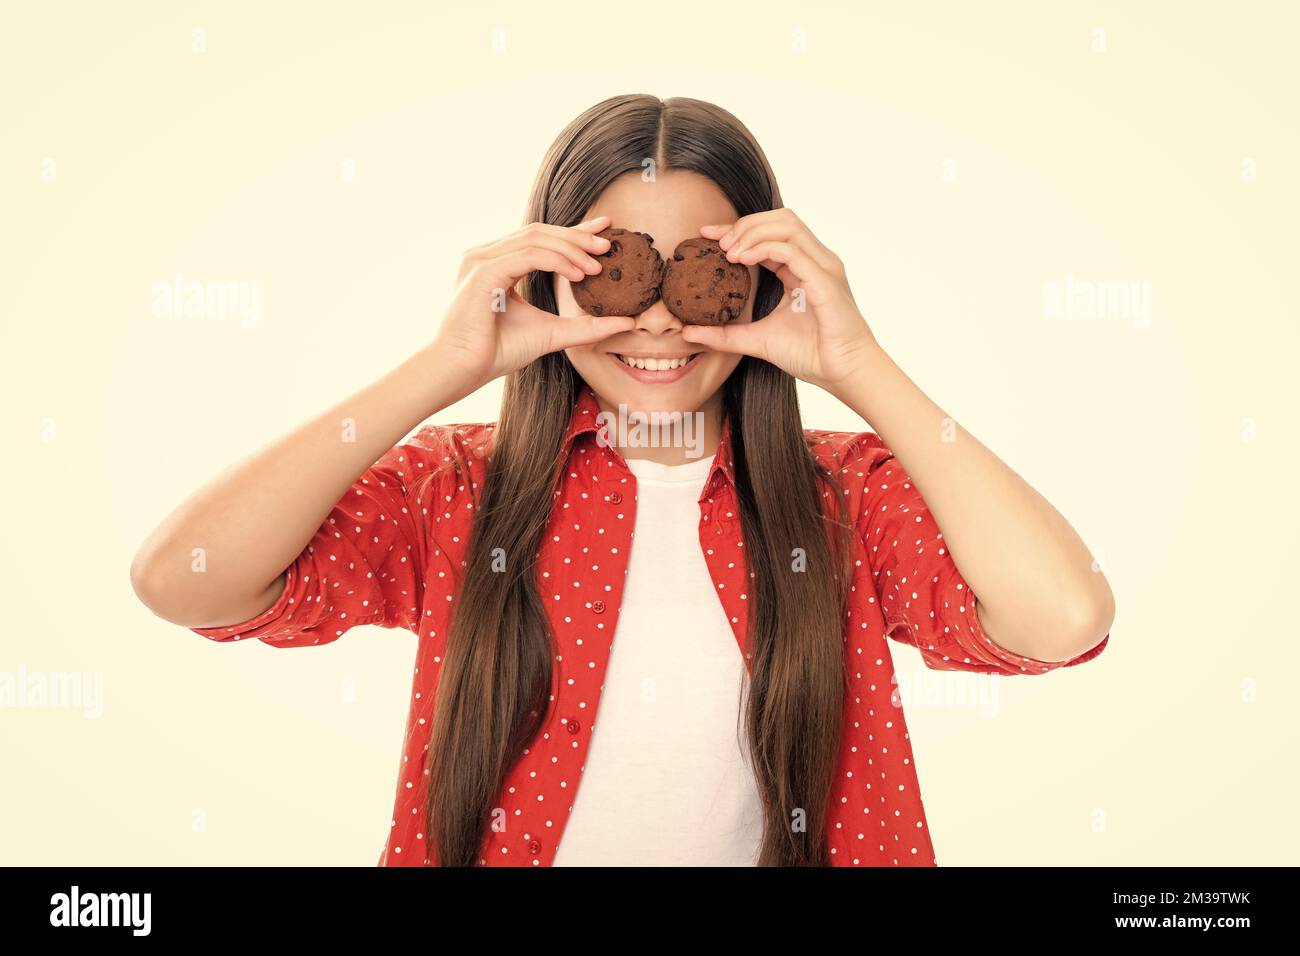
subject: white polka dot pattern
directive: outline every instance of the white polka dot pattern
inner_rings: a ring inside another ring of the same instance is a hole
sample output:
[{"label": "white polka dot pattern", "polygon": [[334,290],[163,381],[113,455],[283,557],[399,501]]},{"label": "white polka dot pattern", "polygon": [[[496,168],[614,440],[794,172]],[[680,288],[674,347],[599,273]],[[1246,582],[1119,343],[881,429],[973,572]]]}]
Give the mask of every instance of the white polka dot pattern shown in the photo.
[{"label": "white polka dot pattern", "polygon": [[[887,637],[915,646],[931,669],[1034,675],[1097,657],[1107,640],[1070,662],[1043,662],[1021,657],[993,643],[979,627],[975,599],[944,547],[943,537],[901,464],[874,434],[807,430],[809,447],[839,478],[856,527],[853,581],[844,637],[849,683],[828,835],[833,866],[933,866],[937,863],[928,832],[904,715],[893,699],[894,669]],[[288,571],[286,588],[272,608],[242,624],[192,631],[219,642],[254,639],[279,648],[330,643],[358,624],[405,628],[418,635],[417,660],[392,823],[380,866],[434,866],[421,819],[426,790],[423,766],[447,633],[474,512],[474,494],[484,480],[494,425],[425,426],[360,476]],[[550,708],[541,732],[507,776],[498,801],[504,825],[487,834],[479,863],[490,866],[548,866],[553,859],[581,779],[618,615],[635,517],[636,483],[620,454],[596,440],[598,403],[586,387],[575,405],[566,442],[568,454],[536,567],[537,581],[555,639]],[[700,499],[700,543],[720,601],[743,653],[749,596],[728,426]],[[426,473],[435,475],[418,494],[412,483]],[[469,463],[467,474],[449,467],[454,457]]]}]

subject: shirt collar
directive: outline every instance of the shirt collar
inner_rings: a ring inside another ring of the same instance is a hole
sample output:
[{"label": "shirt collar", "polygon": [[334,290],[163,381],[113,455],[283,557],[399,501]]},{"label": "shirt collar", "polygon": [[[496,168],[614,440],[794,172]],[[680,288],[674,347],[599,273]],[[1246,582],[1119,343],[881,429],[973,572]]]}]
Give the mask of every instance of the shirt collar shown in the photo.
[{"label": "shirt collar", "polygon": [[[588,384],[582,383],[571,416],[564,442],[562,460],[567,460],[573,443],[581,435],[599,432],[603,427],[598,418],[602,410],[594,392]],[[734,487],[735,483],[731,420],[729,416],[724,415],[719,446],[704,487],[707,492],[715,476],[720,473]],[[618,454],[618,449],[610,443],[610,448]]]}]

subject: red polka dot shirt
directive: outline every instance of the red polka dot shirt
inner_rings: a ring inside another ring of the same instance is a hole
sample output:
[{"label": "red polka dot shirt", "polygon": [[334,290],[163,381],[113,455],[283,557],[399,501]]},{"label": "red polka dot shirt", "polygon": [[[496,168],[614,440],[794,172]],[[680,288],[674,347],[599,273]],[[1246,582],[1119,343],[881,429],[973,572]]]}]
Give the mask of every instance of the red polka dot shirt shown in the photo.
[{"label": "red polka dot shirt", "polygon": [[[995,644],[981,629],[974,597],[944,546],[943,536],[904,468],[874,433],[805,430],[810,449],[839,475],[856,528],[854,570],[844,644],[849,682],[827,837],[833,866],[936,866],[904,715],[896,700],[889,638],[915,646],[929,668],[1011,675],[1035,674],[1088,661],[1102,653],[1110,637],[1072,660],[1051,663],[1027,658]],[[219,643],[255,639],[279,649],[329,644],[360,624],[407,629],[418,637],[416,668],[390,833],[379,859],[380,866],[433,866],[422,819],[426,790],[423,768],[450,619],[474,511],[471,491],[483,483],[493,426],[489,424],[425,425],[361,474],[287,571],[287,586],[270,609],[239,625],[191,629]],[[486,835],[480,862],[488,866],[547,866],[553,860],[581,780],[618,618],[636,508],[636,482],[619,452],[597,439],[599,406],[588,387],[575,404],[566,440],[566,463],[538,563],[537,578],[555,638],[550,709],[542,730],[505,779],[499,802],[507,824]],[[716,591],[743,655],[748,608],[747,581],[727,426],[700,498],[700,542]],[[455,445],[472,464],[467,478],[446,467]],[[417,494],[411,483],[429,473],[438,474]]]}]

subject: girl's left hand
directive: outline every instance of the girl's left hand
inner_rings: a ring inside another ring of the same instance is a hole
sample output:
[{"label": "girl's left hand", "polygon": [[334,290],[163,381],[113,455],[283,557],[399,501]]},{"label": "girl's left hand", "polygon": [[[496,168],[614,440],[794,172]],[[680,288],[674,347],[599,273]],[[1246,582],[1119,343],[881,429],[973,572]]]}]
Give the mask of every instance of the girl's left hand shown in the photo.
[{"label": "girl's left hand", "polygon": [[731,225],[701,226],[701,236],[718,240],[729,261],[764,267],[776,274],[786,289],[775,309],[757,321],[716,326],[683,325],[682,339],[713,349],[748,355],[768,361],[794,376],[835,393],[861,370],[866,359],[879,346],[851,294],[843,262],[819,241],[791,210],[783,208],[746,216]]}]

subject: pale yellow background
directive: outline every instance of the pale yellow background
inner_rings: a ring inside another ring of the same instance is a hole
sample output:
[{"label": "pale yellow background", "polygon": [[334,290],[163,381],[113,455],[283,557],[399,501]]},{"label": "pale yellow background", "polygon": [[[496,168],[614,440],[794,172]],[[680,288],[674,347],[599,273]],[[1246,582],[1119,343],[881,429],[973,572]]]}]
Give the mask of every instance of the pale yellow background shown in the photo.
[{"label": "pale yellow background", "polygon": [[[914,701],[907,712],[939,864],[1276,864],[1296,862],[1296,506],[1297,131],[1293,4],[797,4],[514,5],[185,3],[6,6],[0,26],[0,314],[4,319],[1,669],[102,673],[106,702],[97,720],[66,709],[0,708],[0,862],[15,864],[375,864],[388,828],[416,639],[407,632],[359,628],[332,646],[296,651],[214,643],[151,616],[129,589],[129,559],[164,513],[215,472],[391,369],[433,334],[463,249],[515,229],[544,148],[579,110],[615,92],[695,95],[732,109],[764,143],[790,206],[848,263],[854,292],[882,342],[923,388],[1055,503],[1100,556],[1119,599],[1110,647],[1095,663],[1041,677],[985,681],[981,707]],[[152,317],[151,286],[181,272],[188,280],[257,282],[263,295],[261,322]],[[1044,287],[1066,278],[1151,283],[1151,320],[1045,316]],[[847,409],[806,387],[808,426],[863,428]],[[900,677],[929,691],[976,686],[922,673],[915,650],[895,647]],[[445,422],[494,419],[499,383],[436,417]]]}]

